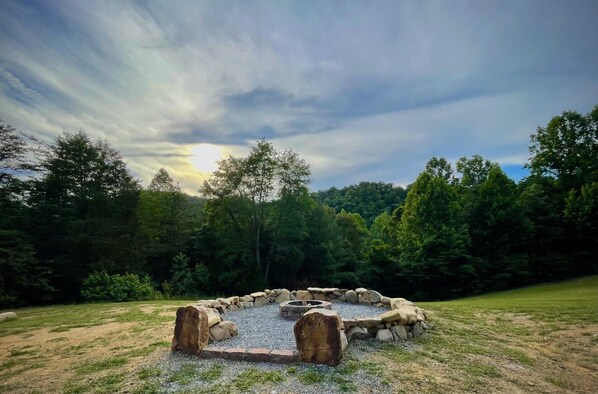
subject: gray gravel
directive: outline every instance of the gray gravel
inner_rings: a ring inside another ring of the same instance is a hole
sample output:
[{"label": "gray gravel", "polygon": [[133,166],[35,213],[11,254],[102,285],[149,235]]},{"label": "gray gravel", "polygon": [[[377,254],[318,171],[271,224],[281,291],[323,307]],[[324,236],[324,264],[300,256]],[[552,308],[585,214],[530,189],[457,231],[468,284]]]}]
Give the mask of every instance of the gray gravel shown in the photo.
[{"label": "gray gravel", "polygon": [[[218,346],[252,348],[283,349],[294,349],[296,346],[293,332],[293,328],[295,321],[283,319],[278,316],[278,304],[274,303],[269,305],[261,307],[232,311],[222,315],[223,320],[229,320],[235,322],[239,331],[238,336],[221,342],[212,343],[210,346]],[[332,309],[338,311],[340,316],[344,318],[369,317],[382,313],[385,309],[376,307],[343,303],[332,303]]]}]

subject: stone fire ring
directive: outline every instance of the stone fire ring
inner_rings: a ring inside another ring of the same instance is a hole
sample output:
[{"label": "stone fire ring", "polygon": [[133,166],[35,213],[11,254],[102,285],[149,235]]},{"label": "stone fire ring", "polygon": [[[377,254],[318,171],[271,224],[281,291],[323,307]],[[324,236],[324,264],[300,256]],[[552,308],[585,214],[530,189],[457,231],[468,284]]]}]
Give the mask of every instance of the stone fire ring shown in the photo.
[{"label": "stone fire ring", "polygon": [[285,319],[293,320],[297,320],[307,312],[312,309],[316,309],[318,308],[331,310],[331,302],[318,300],[295,300],[291,301],[286,301],[279,304],[279,316]]}]

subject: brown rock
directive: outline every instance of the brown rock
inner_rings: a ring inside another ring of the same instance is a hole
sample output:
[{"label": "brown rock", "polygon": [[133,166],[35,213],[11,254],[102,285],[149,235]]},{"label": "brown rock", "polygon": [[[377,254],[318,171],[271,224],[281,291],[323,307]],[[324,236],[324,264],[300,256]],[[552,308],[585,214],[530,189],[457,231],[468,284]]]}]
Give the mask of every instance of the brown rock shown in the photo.
[{"label": "brown rock", "polygon": [[238,361],[242,361],[247,350],[248,349],[242,348],[227,348],[229,349],[225,349],[222,353],[222,356],[224,359]]},{"label": "brown rock", "polygon": [[383,323],[398,321],[405,320],[405,325],[406,323],[406,318],[405,316],[401,316],[401,310],[397,309],[395,310],[391,310],[383,313],[379,315],[379,317]]},{"label": "brown rock", "polygon": [[362,298],[372,303],[373,304],[378,303],[381,301],[382,295],[378,292],[374,290],[368,290],[362,294],[361,295]]},{"label": "brown rock", "polygon": [[325,295],[321,293],[314,293],[313,296],[314,300],[326,301],[327,299]]},{"label": "brown rock", "polygon": [[397,309],[404,305],[410,306],[414,306],[413,302],[407,300],[403,298],[392,298],[390,301],[391,309]]},{"label": "brown rock", "polygon": [[291,295],[289,290],[285,289],[280,289],[280,291],[276,297],[275,296],[274,302],[279,303],[287,301],[289,301]]},{"label": "brown rock", "polygon": [[225,348],[221,347],[207,347],[201,351],[200,357],[204,359],[211,359],[220,358],[222,357],[222,353]]},{"label": "brown rock", "polygon": [[211,327],[216,324],[222,321],[219,311],[217,309],[207,308],[206,309],[206,310],[208,314],[208,327]]},{"label": "brown rock", "polygon": [[250,294],[250,296],[254,298],[263,297],[267,297],[267,293],[265,292],[255,292]]},{"label": "brown rock", "polygon": [[178,308],[176,314],[175,329],[171,347],[173,351],[180,350],[185,353],[190,354],[199,355],[202,350],[207,346],[209,334],[208,319],[208,314],[206,309],[202,307],[190,306]]},{"label": "brown rock", "polygon": [[222,326],[220,322],[209,328],[209,330],[210,336],[216,341],[222,341],[231,337],[229,330]]},{"label": "brown rock", "polygon": [[376,327],[382,323],[382,320],[378,317],[370,317],[366,318],[360,318],[356,319],[357,321],[357,326],[363,327],[367,329],[371,328]]},{"label": "brown rock", "polygon": [[313,298],[312,294],[308,291],[304,290],[298,290],[295,295],[295,298],[298,300],[306,301],[313,300]]},{"label": "brown rock", "polygon": [[333,366],[338,365],[343,356],[347,340],[342,329],[343,325],[342,321],[337,311],[322,309],[313,309],[304,314],[297,322],[294,327],[294,333],[299,354],[301,361],[311,363],[332,365]]},{"label": "brown rock", "polygon": [[219,323],[220,327],[224,328],[224,329],[228,330],[229,333],[231,337],[237,336],[238,334],[238,329],[235,323],[231,321],[223,321]]}]

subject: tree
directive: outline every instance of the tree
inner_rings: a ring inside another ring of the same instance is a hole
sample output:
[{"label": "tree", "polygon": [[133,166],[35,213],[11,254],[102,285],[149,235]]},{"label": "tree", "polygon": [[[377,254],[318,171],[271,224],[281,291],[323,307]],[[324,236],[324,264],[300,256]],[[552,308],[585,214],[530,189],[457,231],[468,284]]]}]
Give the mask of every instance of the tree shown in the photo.
[{"label": "tree", "polygon": [[553,117],[546,127],[538,127],[536,133],[531,136],[530,154],[531,156],[528,166],[534,176],[545,176],[557,179],[561,188],[567,192],[572,188],[579,190],[583,184],[593,181],[598,181],[598,104],[591,112],[584,116],[574,111],[565,111],[561,115]]},{"label": "tree", "polygon": [[210,179],[204,183],[200,191],[207,197],[219,201],[211,207],[221,209],[222,214],[227,216],[238,235],[248,241],[251,246],[256,269],[263,274],[264,281],[268,282],[271,260],[270,256],[276,245],[279,233],[271,233],[272,205],[274,200],[307,193],[310,174],[309,166],[292,151],[277,152],[272,144],[261,139],[250,151],[249,155],[245,158],[230,157],[219,162],[218,168]]},{"label": "tree", "polygon": [[105,270],[109,273],[115,273],[140,270],[141,259],[137,233],[138,225],[136,216],[139,188],[138,183],[130,174],[119,153],[103,141],[92,142],[86,134],[81,131],[77,133],[65,133],[55,139],[42,163],[43,176],[35,185],[30,201],[35,214],[33,232],[38,254],[53,271],[53,283],[61,292],[62,300],[69,300],[79,296],[79,285],[90,272]]},{"label": "tree", "polygon": [[24,199],[29,188],[29,183],[25,179],[36,170],[36,164],[26,157],[26,153],[30,148],[22,135],[19,135],[15,128],[0,121],[0,275],[0,308],[28,304],[33,302],[40,303],[48,301],[53,289],[48,283],[49,270],[45,268],[37,258],[29,231],[31,219],[30,211]]},{"label": "tree", "polygon": [[444,158],[438,158],[434,157],[428,161],[426,165],[425,171],[429,174],[434,177],[439,177],[451,184],[454,180],[454,173],[452,169],[451,164]]},{"label": "tree", "polygon": [[401,274],[410,282],[412,292],[426,298],[439,298],[463,294],[469,291],[474,274],[467,252],[469,237],[457,193],[443,174],[433,175],[426,171],[420,174],[408,193],[398,230]]},{"label": "tree", "polygon": [[474,155],[469,159],[465,157],[461,157],[456,164],[456,168],[459,173],[461,173],[461,177],[459,183],[463,188],[472,188],[478,186],[482,183],[487,180],[491,169],[498,167],[498,164],[490,162],[479,155]]}]

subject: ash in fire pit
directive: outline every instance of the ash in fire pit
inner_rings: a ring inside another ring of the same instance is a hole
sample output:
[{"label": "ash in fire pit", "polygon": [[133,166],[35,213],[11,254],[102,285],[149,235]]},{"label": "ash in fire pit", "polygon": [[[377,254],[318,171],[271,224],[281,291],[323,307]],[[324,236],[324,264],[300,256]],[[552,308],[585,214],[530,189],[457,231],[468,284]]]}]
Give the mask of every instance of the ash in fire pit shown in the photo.
[{"label": "ash in fire pit", "polygon": [[312,309],[320,308],[325,309],[331,309],[331,303],[327,301],[313,300],[305,301],[297,300],[295,301],[288,301],[280,303],[279,308],[279,316],[286,319],[294,320],[298,320],[303,314]]}]

